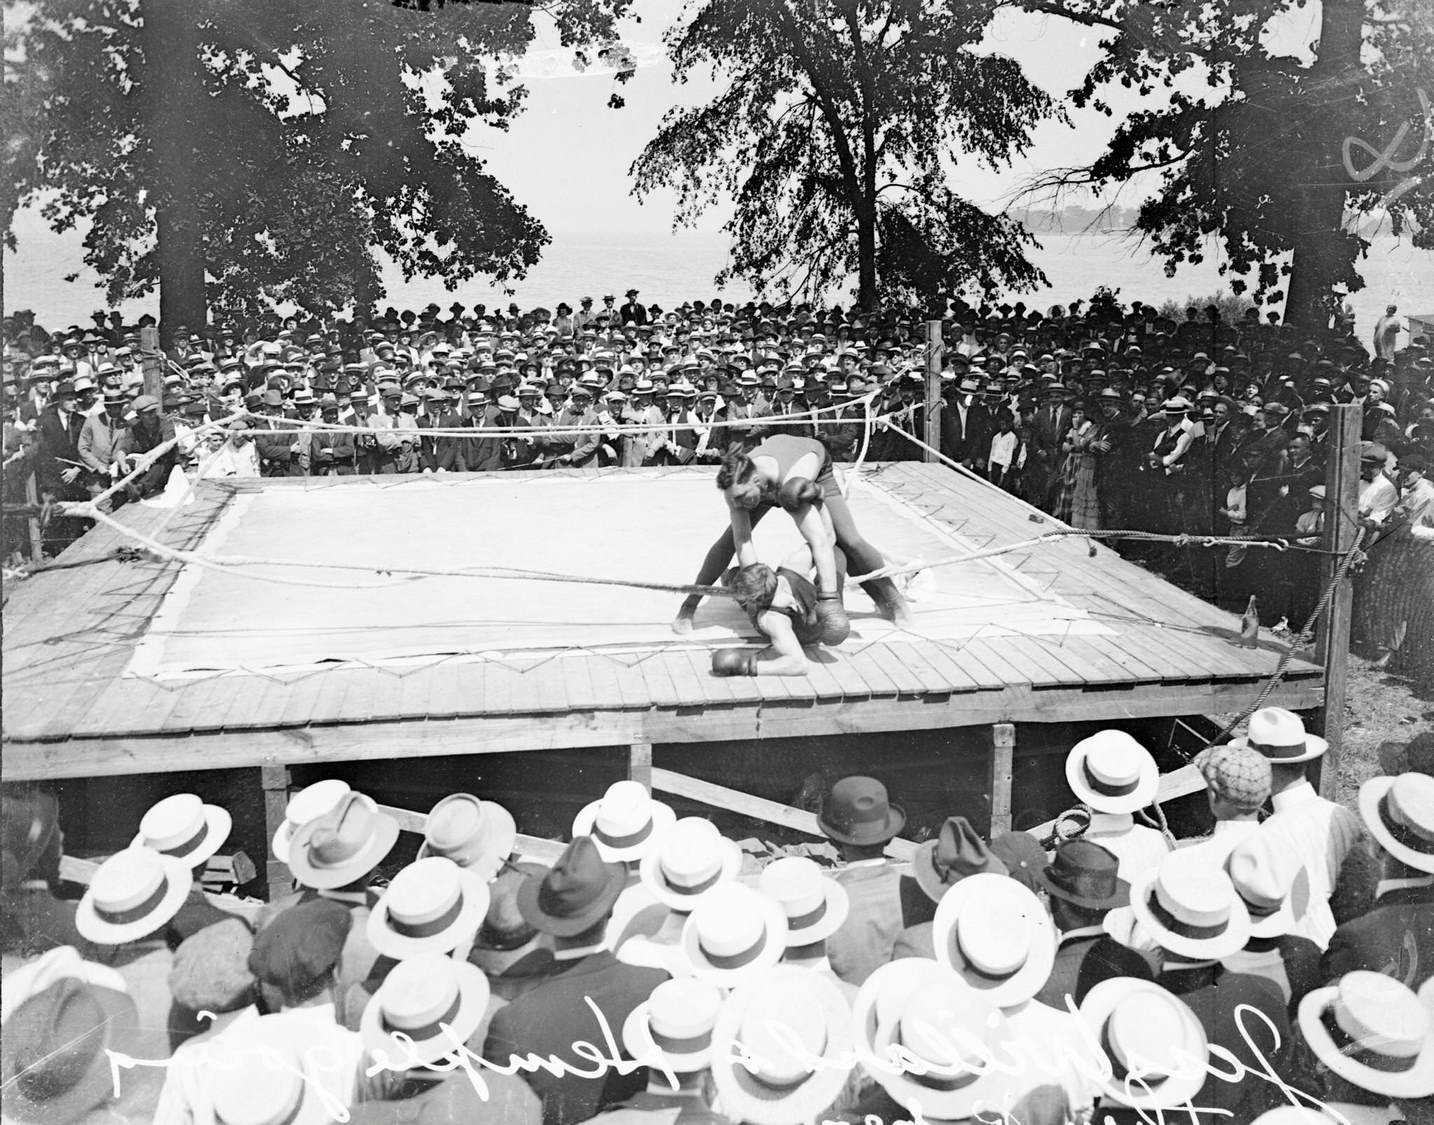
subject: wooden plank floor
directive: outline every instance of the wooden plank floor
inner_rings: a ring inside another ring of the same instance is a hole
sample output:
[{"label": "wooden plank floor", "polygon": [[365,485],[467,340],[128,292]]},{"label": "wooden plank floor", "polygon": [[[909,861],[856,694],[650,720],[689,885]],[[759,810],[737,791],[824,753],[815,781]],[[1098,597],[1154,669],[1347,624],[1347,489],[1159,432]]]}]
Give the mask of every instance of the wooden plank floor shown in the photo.
[{"label": "wooden plank floor", "polygon": [[[83,565],[39,574],[16,587],[6,607],[3,645],[6,744],[83,738],[177,734],[205,730],[252,731],[320,724],[485,717],[500,719],[599,711],[641,712],[772,707],[841,707],[860,727],[863,702],[982,697],[982,714],[1003,694],[1018,702],[1029,691],[1121,689],[1150,697],[1199,684],[1249,685],[1250,696],[1279,663],[1280,648],[1267,638],[1258,650],[1237,649],[1227,639],[1237,620],[1098,546],[1092,558],[1084,538],[1034,546],[990,563],[1092,615],[1110,635],[1003,635],[996,628],[967,641],[932,641],[903,636],[826,652],[809,678],[716,678],[709,673],[710,650],[684,642],[655,652],[575,653],[498,662],[460,656],[393,668],[353,664],[275,675],[238,672],[163,685],[125,673],[149,621],[178,576],[178,568],[149,561],[120,561],[114,551],[130,542],[117,532],[100,527],[77,542],[63,558]],[[1010,545],[1060,527],[1000,492],[940,466],[901,462],[864,476],[864,485],[886,490],[973,547]],[[128,525],[177,545],[199,545],[236,490],[202,487],[198,506],[178,514],[131,505],[118,514]],[[1286,679],[1304,693],[1321,675],[1314,665],[1292,660]],[[363,478],[339,478],[316,487],[374,487]],[[686,728],[701,741],[704,721],[699,713]],[[293,482],[265,482],[254,487],[296,487]]]}]

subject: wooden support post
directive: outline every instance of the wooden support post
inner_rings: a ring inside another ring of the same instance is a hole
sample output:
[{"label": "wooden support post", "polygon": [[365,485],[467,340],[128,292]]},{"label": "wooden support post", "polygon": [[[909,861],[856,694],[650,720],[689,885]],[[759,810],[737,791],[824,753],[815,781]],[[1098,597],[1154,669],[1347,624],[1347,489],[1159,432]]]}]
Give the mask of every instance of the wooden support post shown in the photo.
[{"label": "wooden support post", "polygon": [[[1342,555],[1352,548],[1358,531],[1359,448],[1361,439],[1362,407],[1351,404],[1331,407],[1326,472],[1326,491],[1323,548],[1336,554],[1324,556],[1321,578],[1321,591],[1333,580]],[[1317,623],[1317,661],[1325,668],[1325,695],[1320,732],[1330,745],[1319,765],[1319,789],[1322,795],[1333,800],[1338,782],[1346,693],[1346,680],[1352,606],[1352,582],[1347,575],[1332,594],[1323,618]]]},{"label": "wooden support post", "polygon": [[[37,565],[44,561],[43,534],[40,519],[32,513],[27,520],[27,524],[31,562]],[[37,509],[40,505],[36,478],[33,471],[29,471],[26,479],[25,490],[27,503]]]},{"label": "wooden support post", "polygon": [[[940,414],[942,398],[941,376],[944,363],[944,341],[943,332],[944,322],[940,320],[927,320],[926,325],[926,364],[925,387],[924,430],[922,438],[931,449],[939,449],[941,444]],[[934,463],[937,459],[936,454],[929,450],[923,450],[923,460]]]},{"label": "wooden support post", "polygon": [[[261,766],[261,783],[264,793],[265,815],[265,840],[266,848],[286,819],[286,810],[289,798],[290,772],[287,766]],[[273,901],[293,889],[293,878],[288,866],[267,852],[266,879],[269,901]]]},{"label": "wooden support post", "polygon": [[652,786],[652,743],[634,743],[629,746],[628,767],[628,776],[630,780],[639,781],[651,792]]},{"label": "wooden support post", "polygon": [[164,360],[159,348],[159,335],[156,327],[140,328],[140,355],[144,381],[144,393],[163,400]]},{"label": "wooden support post", "polygon": [[1011,723],[997,723],[993,725],[993,744],[990,780],[991,820],[988,838],[1010,831],[1012,822],[1012,791],[1014,762],[1015,726]]}]

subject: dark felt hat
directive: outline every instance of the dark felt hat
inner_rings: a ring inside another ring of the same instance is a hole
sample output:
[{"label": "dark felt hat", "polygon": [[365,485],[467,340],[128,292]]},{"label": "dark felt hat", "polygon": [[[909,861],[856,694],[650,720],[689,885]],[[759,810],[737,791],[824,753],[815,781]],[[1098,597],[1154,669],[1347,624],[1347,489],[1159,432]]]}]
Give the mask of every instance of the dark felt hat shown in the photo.
[{"label": "dark felt hat", "polygon": [[256,935],[249,959],[249,969],[257,979],[278,989],[286,996],[301,996],[308,992],[337,965],[352,925],[352,917],[348,908],[341,903],[328,899],[317,898],[283,910]]},{"label": "dark felt hat", "polygon": [[933,902],[938,902],[950,887],[967,876],[983,872],[990,872],[1003,875],[1008,873],[1006,866],[990,852],[985,842],[965,817],[947,817],[935,839],[923,843],[917,850],[912,861],[913,872],[920,887]]},{"label": "dark felt hat", "polygon": [[627,880],[627,866],[618,862],[604,862],[592,837],[577,836],[549,870],[540,875],[530,875],[518,890],[517,905],[522,917],[537,930],[559,937],[570,937],[584,932],[609,915]]},{"label": "dark felt hat", "polygon": [[905,823],[904,811],[890,804],[885,786],[879,781],[870,777],[854,776],[839,780],[827,795],[818,822],[821,829],[828,837],[839,842],[856,845],[867,845],[885,843],[897,835]]},{"label": "dark felt hat", "polygon": [[1089,909],[1108,909],[1129,904],[1129,882],[1118,878],[1119,861],[1110,851],[1090,841],[1076,839],[1065,842],[1058,848],[1052,861],[1041,873],[1040,880],[1049,895]]}]

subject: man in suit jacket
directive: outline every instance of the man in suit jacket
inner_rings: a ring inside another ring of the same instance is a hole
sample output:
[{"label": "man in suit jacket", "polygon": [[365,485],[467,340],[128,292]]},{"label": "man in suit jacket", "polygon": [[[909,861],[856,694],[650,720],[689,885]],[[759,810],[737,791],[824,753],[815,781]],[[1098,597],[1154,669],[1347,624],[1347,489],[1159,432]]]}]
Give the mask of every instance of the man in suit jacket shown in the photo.
[{"label": "man in suit jacket", "polygon": [[948,396],[941,409],[941,445],[943,454],[969,467],[984,468],[993,427],[984,407],[975,400],[981,389],[978,379],[968,375],[959,382],[956,395]]},{"label": "man in suit jacket", "polygon": [[1141,955],[1115,942],[1103,929],[1104,918],[1111,909],[1128,905],[1130,885],[1118,877],[1119,861],[1110,851],[1090,841],[1075,839],[1059,845],[1052,862],[1041,871],[1038,879],[1047,894],[1052,919],[1061,934],[1051,974],[1034,999],[1059,1010],[1077,1007],[1090,987],[1101,980],[1116,976],[1153,977],[1151,968]]},{"label": "man in suit jacket", "polygon": [[518,909],[531,926],[554,937],[554,963],[550,976],[494,1014],[482,1057],[500,1067],[520,1060],[558,1058],[578,1073],[553,1074],[549,1068],[525,1066],[519,1071],[542,1101],[544,1125],[569,1125],[592,1118],[601,1107],[635,1095],[644,1090],[645,1074],[627,1056],[608,1062],[600,1076],[589,1077],[598,1066],[575,1048],[585,1042],[606,1056],[620,1036],[627,1017],[669,976],[665,971],[623,964],[605,946],[606,927],[615,901],[628,882],[625,864],[604,862],[591,836],[578,836],[547,873],[530,875],[518,892]]},{"label": "man in suit jacket", "polygon": [[1333,934],[1322,963],[1322,977],[1332,983],[1351,971],[1364,968],[1390,976],[1415,989],[1434,976],[1434,848],[1428,844],[1434,830],[1430,801],[1434,796],[1434,776],[1412,772],[1393,777],[1375,777],[1361,787],[1359,801],[1361,817],[1381,856],[1381,877],[1376,886],[1373,905],[1364,915],[1341,924]]},{"label": "man in suit jacket", "polygon": [[1035,414],[1028,448],[1027,477],[1032,486],[1029,499],[1038,506],[1049,507],[1050,494],[1060,478],[1060,460],[1061,446],[1072,423],[1072,411],[1063,401],[1065,386],[1058,381],[1046,385],[1042,391],[1042,401]]}]

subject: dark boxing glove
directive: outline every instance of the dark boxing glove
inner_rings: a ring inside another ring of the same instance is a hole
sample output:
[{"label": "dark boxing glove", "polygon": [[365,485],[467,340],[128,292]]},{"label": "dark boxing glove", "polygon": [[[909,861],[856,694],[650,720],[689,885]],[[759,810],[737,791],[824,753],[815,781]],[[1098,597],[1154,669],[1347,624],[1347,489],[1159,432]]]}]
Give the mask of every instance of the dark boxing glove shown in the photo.
[{"label": "dark boxing glove", "polygon": [[712,653],[711,663],[714,676],[751,676],[756,675],[757,654],[754,650],[737,649],[719,649]]},{"label": "dark boxing glove", "polygon": [[835,646],[844,642],[850,636],[850,623],[839,594],[835,592],[821,592],[818,596],[814,611],[821,628],[820,639],[821,643],[828,646]]},{"label": "dark boxing glove", "polygon": [[813,481],[803,478],[794,478],[782,484],[778,491],[778,499],[781,506],[789,512],[794,512],[805,506],[820,502],[822,495],[821,488]]}]

